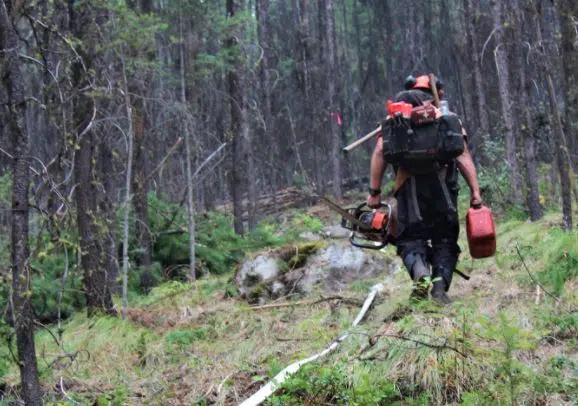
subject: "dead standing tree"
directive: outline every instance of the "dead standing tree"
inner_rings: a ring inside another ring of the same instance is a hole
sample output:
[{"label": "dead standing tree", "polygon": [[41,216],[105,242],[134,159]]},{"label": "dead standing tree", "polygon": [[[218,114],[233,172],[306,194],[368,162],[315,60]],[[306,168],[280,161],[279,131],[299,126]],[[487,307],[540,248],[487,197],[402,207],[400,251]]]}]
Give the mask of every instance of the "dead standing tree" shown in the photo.
[{"label": "dead standing tree", "polygon": [[13,150],[12,170],[13,170],[11,255],[12,273],[12,287],[11,308],[16,334],[19,364],[22,386],[22,394],[25,404],[41,406],[42,402],[34,341],[33,314],[31,305],[29,255],[29,197],[28,193],[30,184],[29,162],[30,156],[29,137],[26,126],[26,104],[18,52],[18,40],[17,33],[11,22],[9,11],[14,16],[21,12],[9,1],[3,0],[0,4],[0,58],[3,74],[2,80],[7,96],[7,112],[8,124]]}]

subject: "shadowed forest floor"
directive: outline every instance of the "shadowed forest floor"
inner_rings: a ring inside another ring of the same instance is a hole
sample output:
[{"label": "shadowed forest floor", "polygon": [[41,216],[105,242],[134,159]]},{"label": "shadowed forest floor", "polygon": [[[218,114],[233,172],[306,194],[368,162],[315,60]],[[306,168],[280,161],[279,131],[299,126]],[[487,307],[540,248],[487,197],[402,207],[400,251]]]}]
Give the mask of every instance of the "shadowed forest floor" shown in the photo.
[{"label": "shadowed forest floor", "polygon": [[[450,294],[455,303],[442,309],[429,301],[416,305],[409,302],[410,284],[403,267],[394,265],[392,273],[370,280],[356,282],[333,294],[363,301],[372,285],[383,281],[387,287],[367,316],[337,351],[321,361],[308,365],[277,392],[268,404],[280,405],[455,404],[523,404],[550,405],[573,404],[577,401],[578,355],[578,295],[576,271],[564,268],[573,264],[578,233],[567,235],[552,228],[558,216],[550,214],[538,224],[515,220],[503,221],[498,228],[498,256],[485,260],[470,260],[465,242],[461,241],[463,252],[459,269],[472,276],[469,282],[456,275]],[[110,317],[88,319],[80,313],[63,324],[61,344],[43,328],[37,333],[37,348],[42,381],[52,404],[171,405],[211,404],[234,405],[248,397],[288,364],[321,351],[350,326],[360,308],[349,301],[332,300],[309,306],[302,305],[256,310],[236,296],[231,275],[201,280],[194,286],[176,282],[165,283],[132,305],[127,321]],[[321,289],[309,298],[280,298],[277,303],[318,298],[329,293]],[[310,211],[330,222],[338,218],[316,206]],[[15,367],[6,378],[8,390],[19,381]],[[393,247],[383,251],[384,256],[395,257]],[[537,288],[537,280],[549,293]],[[368,345],[372,336],[375,346]]]}]

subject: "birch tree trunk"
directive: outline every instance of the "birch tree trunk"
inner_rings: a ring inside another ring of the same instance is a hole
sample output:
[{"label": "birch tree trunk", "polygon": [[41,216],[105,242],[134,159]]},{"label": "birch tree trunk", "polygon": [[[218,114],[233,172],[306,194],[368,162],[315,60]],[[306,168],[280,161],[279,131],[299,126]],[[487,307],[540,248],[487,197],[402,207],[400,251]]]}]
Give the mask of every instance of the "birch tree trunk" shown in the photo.
[{"label": "birch tree trunk", "polygon": [[[12,194],[11,255],[12,277],[12,297],[11,310],[15,330],[23,399],[26,405],[42,405],[42,396],[38,373],[34,336],[33,314],[30,300],[31,296],[29,261],[29,197],[28,192],[30,184],[29,161],[30,152],[29,137],[26,126],[26,103],[23,86],[23,81],[18,53],[18,38],[9,16],[6,0],[1,0],[0,5],[0,50],[0,65],[3,71],[2,83],[7,91],[7,126],[13,149],[12,172]],[[12,9],[13,16],[20,11]]]}]

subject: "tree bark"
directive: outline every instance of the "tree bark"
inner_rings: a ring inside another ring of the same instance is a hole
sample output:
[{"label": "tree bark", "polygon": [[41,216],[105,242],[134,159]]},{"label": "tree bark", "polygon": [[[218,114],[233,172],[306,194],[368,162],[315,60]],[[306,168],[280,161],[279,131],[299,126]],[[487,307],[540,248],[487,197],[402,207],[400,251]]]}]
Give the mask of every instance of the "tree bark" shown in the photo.
[{"label": "tree bark", "polygon": [[99,209],[103,216],[106,223],[104,229],[105,233],[104,240],[104,256],[103,263],[106,270],[110,293],[118,292],[118,265],[119,267],[117,244],[117,224],[116,207],[117,183],[114,168],[114,156],[108,140],[102,140],[99,146],[100,153],[99,166],[99,173],[104,189],[105,194],[99,204]]},{"label": "tree bark", "polygon": [[[152,287],[152,238],[150,232],[148,206],[148,194],[150,187],[149,176],[148,178],[151,145],[149,136],[150,124],[147,116],[144,98],[150,94],[149,88],[151,84],[146,71],[143,79],[133,74],[129,78],[129,91],[131,95],[134,147],[132,197],[135,217],[135,232],[137,253],[135,257],[136,266],[143,268],[140,279],[140,288],[147,293]],[[140,14],[147,14],[152,12],[152,2],[148,0],[139,0],[135,11]],[[136,56],[145,58],[148,62],[154,61],[154,54],[144,55],[143,50],[137,49]]]},{"label": "tree bark", "polygon": [[271,49],[270,45],[272,41],[271,34],[271,29],[269,19],[269,0],[256,0],[256,7],[257,29],[258,41],[262,50],[261,64],[259,69],[263,119],[262,140],[269,147],[270,151],[268,155],[270,168],[270,174],[271,190],[274,191],[278,189],[277,168],[279,160],[279,142],[276,138],[272,137],[272,129],[274,128],[271,91],[270,88],[271,81],[270,76],[270,67]]},{"label": "tree bark", "polygon": [[[246,166],[243,158],[244,154],[243,135],[243,122],[244,118],[243,111],[245,104],[245,100],[237,69],[239,62],[238,54],[239,52],[236,36],[232,35],[226,41],[226,46],[229,50],[229,61],[227,77],[228,87],[228,91],[230,98],[231,118],[232,155],[231,178],[231,186],[233,202],[234,228],[235,232],[239,235],[244,235],[243,212],[243,192],[245,189],[245,180],[243,176]],[[233,19],[237,11],[236,0],[227,0],[227,18]]]},{"label": "tree bark", "polygon": [[492,0],[490,1],[494,23],[496,42],[494,53],[496,64],[504,130],[506,141],[506,156],[510,171],[510,179],[513,197],[515,202],[518,203],[522,201],[521,177],[518,163],[517,150],[517,140],[512,109],[512,100],[510,96],[510,77],[504,39],[505,39],[503,23],[503,17],[501,0]]},{"label": "tree bark", "polygon": [[564,76],[564,83],[563,87],[564,91],[565,109],[565,124],[564,129],[568,138],[570,150],[575,158],[578,154],[578,33],[577,29],[578,13],[578,2],[575,0],[561,0],[557,2],[558,4],[558,13],[560,18],[561,30],[561,42],[562,60]]},{"label": "tree bark", "polygon": [[18,357],[22,388],[22,396],[26,405],[42,405],[42,396],[38,373],[34,336],[33,314],[31,304],[29,257],[29,190],[30,182],[29,163],[30,157],[29,136],[26,126],[26,103],[23,86],[23,81],[18,53],[18,41],[16,31],[11,22],[6,1],[1,0],[0,7],[0,61],[3,66],[2,82],[7,94],[7,125],[13,149],[12,174],[12,210],[11,251],[12,281],[12,297],[11,310],[16,336]]},{"label": "tree bark", "polygon": [[[560,179],[562,202],[563,228],[568,231],[572,229],[572,195],[570,175],[571,171],[566,137],[562,123],[561,114],[557,101],[551,72],[552,68],[546,55],[544,53],[542,64],[546,79],[551,112],[552,132],[554,136],[554,144],[556,148],[556,158]],[[540,6],[533,3],[536,26],[537,41],[542,51],[544,50],[542,28],[540,21]]]},{"label": "tree bark", "polygon": [[186,116],[187,101],[186,94],[185,58],[183,33],[182,10],[179,2],[180,32],[180,99],[183,111],[183,124],[185,140],[186,158],[186,162],[187,200],[188,227],[189,241],[189,278],[192,282],[196,281],[195,224],[195,208],[193,190],[194,192],[192,169],[192,157],[190,135],[189,127]]},{"label": "tree bark", "polygon": [[481,66],[480,58],[478,52],[480,52],[477,34],[475,27],[475,23],[478,18],[478,2],[471,0],[465,0],[465,5],[466,34],[468,38],[468,44],[470,48],[470,53],[472,61],[475,90],[475,96],[477,103],[477,117],[479,125],[479,130],[477,135],[477,140],[473,140],[476,145],[480,145],[484,137],[488,137],[490,132],[488,109],[486,99],[485,89]]},{"label": "tree bark", "polygon": [[334,38],[333,0],[325,0],[326,26],[326,31],[327,69],[328,75],[327,79],[328,89],[328,105],[329,111],[327,112],[330,123],[329,133],[330,137],[329,143],[330,151],[330,162],[332,185],[331,189],[334,196],[339,198],[342,196],[341,183],[341,137],[336,115],[340,114],[336,91],[337,72],[336,65],[336,46]]},{"label": "tree bark", "polygon": [[526,170],[526,182],[528,190],[526,199],[531,221],[536,221],[542,218],[544,214],[539,198],[538,178],[535,149],[535,132],[533,122],[532,110],[530,102],[531,95],[530,90],[530,84],[526,77],[526,73],[528,69],[526,65],[523,50],[524,43],[523,30],[523,18],[520,0],[515,0],[514,7],[512,7],[514,27],[513,32],[513,53],[515,57],[515,67],[518,74],[519,84],[518,88],[519,102],[517,106],[519,123],[521,130],[522,142],[524,150],[524,159]]},{"label": "tree bark", "polygon": [[129,251],[129,217],[131,206],[131,187],[132,177],[133,157],[134,153],[133,149],[134,139],[133,122],[132,117],[133,115],[131,102],[128,87],[128,81],[126,71],[125,57],[121,55],[120,59],[122,72],[121,72],[123,84],[125,113],[128,124],[127,143],[127,156],[125,184],[125,197],[124,202],[123,225],[122,265],[122,317],[126,318],[128,314],[128,287]]},{"label": "tree bark", "polygon": [[94,27],[89,6],[84,3],[74,4],[74,0],[70,0],[70,21],[72,34],[84,43],[83,50],[79,51],[80,59],[75,60],[72,67],[72,81],[76,90],[76,95],[74,99],[73,116],[76,130],[78,149],[74,161],[74,172],[77,185],[75,190],[77,209],[77,223],[80,237],[81,263],[88,315],[91,316],[99,311],[112,312],[113,306],[107,272],[102,260],[103,248],[97,218],[97,206],[96,201],[98,194],[93,177],[95,172],[94,137],[91,127],[95,111],[94,100],[85,93],[92,87],[88,78],[94,54]]}]

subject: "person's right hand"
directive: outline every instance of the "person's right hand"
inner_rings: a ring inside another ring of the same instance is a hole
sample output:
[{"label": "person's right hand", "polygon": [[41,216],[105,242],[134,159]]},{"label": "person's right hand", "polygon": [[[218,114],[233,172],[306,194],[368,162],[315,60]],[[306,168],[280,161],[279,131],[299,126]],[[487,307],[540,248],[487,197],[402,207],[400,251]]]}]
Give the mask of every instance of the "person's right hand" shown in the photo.
[{"label": "person's right hand", "polygon": [[368,195],[367,199],[367,203],[368,207],[373,208],[379,208],[381,205],[381,195],[379,194],[375,196]]}]

